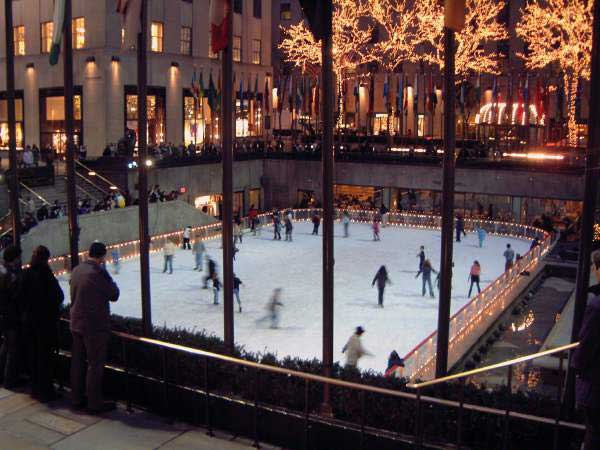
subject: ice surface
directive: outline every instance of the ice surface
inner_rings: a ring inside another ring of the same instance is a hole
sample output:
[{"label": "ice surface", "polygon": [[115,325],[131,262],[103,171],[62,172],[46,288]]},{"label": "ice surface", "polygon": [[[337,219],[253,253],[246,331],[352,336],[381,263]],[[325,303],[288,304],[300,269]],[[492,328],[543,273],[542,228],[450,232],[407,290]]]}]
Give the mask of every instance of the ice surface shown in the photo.
[{"label": "ice surface", "polygon": [[[342,238],[342,225],[335,224],[335,295],[334,352],[336,360],[345,361],[341,349],[358,324],[364,327],[363,344],[375,356],[362,358],[359,368],[385,371],[388,354],[394,349],[403,356],[437,327],[437,298],[421,297],[421,278],[417,279],[419,245],[424,245],[426,254],[435,269],[439,269],[440,251],[440,231],[396,227],[381,228],[381,241],[373,242],[370,225],[350,224],[350,238]],[[235,341],[252,351],[271,351],[282,357],[290,355],[306,358],[321,357],[322,297],[322,237],[311,236],[312,224],[298,221],[294,228],[294,242],[273,241],[271,228],[265,228],[260,236],[245,235],[234,265],[235,274],[242,280],[241,295],[243,311],[240,315],[235,304]],[[162,254],[151,255],[152,318],[156,325],[181,326],[191,329],[203,329],[223,337],[223,305],[214,306],[212,289],[202,290],[202,279],[206,272],[193,272],[193,257],[190,250],[179,250],[174,259],[174,271],[172,275],[162,273]],[[529,248],[529,241],[488,235],[483,248],[479,249],[476,234],[469,234],[463,241],[454,245],[454,277],[452,303],[452,314],[468,301],[468,273],[473,260],[477,259],[482,265],[482,289],[504,270],[503,252],[507,243],[511,243],[516,253],[524,254]],[[112,312],[124,316],[141,317],[141,309],[138,259],[123,262],[119,275],[113,275],[121,290],[120,300],[112,306]],[[270,329],[268,322],[258,327],[256,321],[267,314],[266,305],[275,287],[283,287],[280,329]],[[374,275],[381,264],[386,265],[392,284],[385,291],[384,308],[377,308],[377,288],[370,286]],[[222,252],[219,239],[206,242],[208,252],[217,262],[219,276],[222,280]],[[61,283],[68,298],[67,281],[63,279]]]}]

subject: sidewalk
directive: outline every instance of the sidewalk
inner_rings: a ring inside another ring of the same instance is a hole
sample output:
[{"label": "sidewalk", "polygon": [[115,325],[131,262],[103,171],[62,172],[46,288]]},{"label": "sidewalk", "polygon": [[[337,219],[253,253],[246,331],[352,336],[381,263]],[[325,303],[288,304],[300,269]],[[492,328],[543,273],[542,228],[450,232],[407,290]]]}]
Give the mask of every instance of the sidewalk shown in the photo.
[{"label": "sidewalk", "polygon": [[[167,424],[164,418],[136,410],[130,414],[120,405],[116,411],[100,416],[91,416],[72,411],[66,398],[46,405],[39,403],[26,394],[7,390],[0,388],[0,450],[41,450],[46,449],[69,450],[149,450],[153,449],[172,450],[239,450],[252,448],[250,440],[238,438],[233,442],[231,436],[217,432],[215,437],[209,437],[204,429],[197,428],[181,423]],[[274,449],[261,443],[261,448]]]}]

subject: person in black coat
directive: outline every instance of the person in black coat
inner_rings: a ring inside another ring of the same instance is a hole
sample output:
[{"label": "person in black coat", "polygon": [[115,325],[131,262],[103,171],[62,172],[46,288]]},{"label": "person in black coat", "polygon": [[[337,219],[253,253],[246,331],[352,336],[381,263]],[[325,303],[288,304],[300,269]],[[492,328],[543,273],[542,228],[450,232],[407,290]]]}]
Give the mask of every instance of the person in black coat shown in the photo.
[{"label": "person in black coat", "polygon": [[204,277],[204,284],[203,288],[206,289],[208,288],[208,280],[210,280],[214,278],[212,277],[216,277],[216,262],[211,258],[207,255],[208,275]]},{"label": "person in black coat", "polygon": [[455,224],[456,232],[456,242],[461,242],[461,235],[464,235],[466,238],[466,234],[464,226],[464,220],[459,214],[456,219],[456,226]]},{"label": "person in black coat", "polygon": [[389,279],[386,267],[382,265],[377,272],[372,282],[373,287],[377,282],[378,294],[378,305],[383,308],[383,297],[385,288],[387,284],[391,284],[391,280]]},{"label": "person in black coat", "polygon": [[64,299],[64,294],[48,264],[50,253],[46,247],[38,246],[33,253],[30,267],[22,272],[17,293],[18,301],[22,305],[23,333],[27,348],[31,378],[33,396],[43,402],[55,399],[56,395],[52,380],[55,365],[54,356],[56,345],[56,333],[59,317],[60,306]]},{"label": "person in black coat", "polygon": [[3,251],[3,261],[0,265],[0,330],[2,334],[2,345],[0,349],[0,382],[4,382],[4,387],[8,389],[15,387],[19,384],[20,371],[21,339],[21,309],[15,294],[21,267],[21,250],[17,247],[11,245]]}]

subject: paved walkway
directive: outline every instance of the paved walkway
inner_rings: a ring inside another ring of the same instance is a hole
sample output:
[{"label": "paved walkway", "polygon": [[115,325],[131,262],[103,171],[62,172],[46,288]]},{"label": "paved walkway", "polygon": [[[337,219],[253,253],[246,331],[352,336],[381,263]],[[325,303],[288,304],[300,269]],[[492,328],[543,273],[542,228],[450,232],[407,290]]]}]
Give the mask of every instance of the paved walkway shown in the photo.
[{"label": "paved walkway", "polygon": [[[39,403],[26,394],[7,390],[0,388],[0,450],[41,450],[45,449],[68,450],[150,450],[154,449],[169,450],[237,450],[252,448],[251,441],[238,438],[234,441],[226,434],[217,432],[217,437],[208,437],[205,430],[178,423],[168,425],[163,418],[139,411],[128,413],[121,405],[116,411],[97,417],[75,412],[70,409],[66,400],[61,400],[47,404]],[[261,448],[272,448],[261,443]]]}]

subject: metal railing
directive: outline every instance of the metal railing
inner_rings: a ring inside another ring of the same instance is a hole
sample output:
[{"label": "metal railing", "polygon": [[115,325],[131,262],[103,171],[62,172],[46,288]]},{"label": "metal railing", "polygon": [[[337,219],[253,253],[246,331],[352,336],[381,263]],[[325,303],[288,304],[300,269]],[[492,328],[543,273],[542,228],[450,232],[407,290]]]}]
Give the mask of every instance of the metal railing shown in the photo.
[{"label": "metal railing", "polygon": [[23,188],[31,194],[35,196],[37,198],[43,203],[48,206],[51,206],[49,202],[42,196],[38,193],[26,185],[22,182],[20,182],[20,187]]},{"label": "metal railing", "polygon": [[[514,366],[521,364],[543,357],[552,355],[559,358],[559,367],[556,402],[556,414],[554,420],[545,418],[545,423],[553,423],[553,449],[557,450],[559,446],[559,439],[560,429],[563,423],[561,419],[564,375],[564,361],[569,356],[567,352],[576,348],[580,344],[576,342],[540,352],[520,357],[506,361],[424,382],[407,384],[408,388],[415,389],[421,400],[427,402],[420,395],[421,389],[455,381],[460,381],[459,388],[460,408],[458,418],[456,434],[456,448],[460,449],[462,445],[462,424],[465,407],[463,401],[465,393],[465,386],[468,378],[472,376],[506,368],[507,372],[506,379],[507,397],[506,408],[504,412],[503,436],[502,449],[508,449],[510,420],[517,416],[512,409],[511,397],[513,390],[513,382]],[[581,424],[578,429],[585,429]]]},{"label": "metal railing", "polygon": [[[254,376],[247,375],[248,379],[253,379],[253,398],[246,402],[237,398],[236,402],[246,404],[254,409],[253,438],[255,447],[259,449],[260,437],[259,411],[267,406],[261,400],[260,393],[261,373],[270,373],[300,380],[304,383],[304,404],[303,411],[299,416],[304,419],[304,448],[309,448],[311,421],[328,421],[327,417],[320,416],[312,412],[309,402],[309,391],[312,384],[327,385],[358,392],[360,399],[360,423],[350,422],[351,426],[360,433],[360,449],[364,448],[366,434],[375,431],[385,431],[366,427],[367,408],[365,400],[367,393],[385,397],[391,402],[396,402],[401,399],[414,403],[417,413],[413,432],[408,437],[408,442],[416,448],[421,448],[424,442],[423,409],[424,404],[453,409],[458,413],[457,432],[458,449],[461,445],[461,429],[465,411],[504,418],[504,438],[507,443],[510,420],[520,420],[539,425],[552,426],[557,440],[561,429],[573,430],[577,432],[585,432],[585,427],[581,424],[560,420],[559,416],[553,419],[546,417],[513,411],[509,402],[506,410],[464,402],[464,381],[461,382],[461,396],[459,401],[422,395],[422,389],[427,385],[446,382],[446,378],[420,385],[416,384],[408,387],[418,390],[414,393],[357,383],[246,360],[173,343],[115,331],[111,334],[120,341],[121,354],[117,357],[121,362],[120,366],[108,362],[106,367],[123,373],[125,377],[125,390],[127,409],[131,408],[133,401],[130,386],[133,377],[139,376],[149,379],[140,369],[132,366],[131,359],[132,344],[140,344],[146,347],[156,349],[158,359],[153,364],[151,354],[144,351],[144,357],[157,371],[160,366],[160,376],[152,380],[163,386],[162,399],[164,411],[169,411],[170,395],[169,385],[173,385],[173,378],[168,375],[167,355],[171,358],[175,357],[174,367],[179,367],[178,357],[185,355],[201,360],[201,364],[195,365],[198,369],[197,378],[201,389],[194,389],[188,386],[175,385],[188,391],[192,391],[204,397],[204,418],[208,433],[213,434],[211,399],[223,398],[218,391],[218,386],[211,385],[209,371],[219,371],[219,366],[210,361],[216,361],[252,370]],[[518,362],[560,352],[561,362],[564,358],[564,351],[575,347],[577,343],[567,346],[522,358]],[[397,432],[391,432],[395,439],[406,441],[408,435]],[[511,361],[503,364],[511,367],[515,362]],[[471,373],[462,375],[461,380],[465,379]],[[503,367],[502,363],[493,367]],[[231,369],[221,373],[231,373]],[[213,380],[219,378],[213,374]],[[399,403],[392,403],[396,408]],[[349,423],[346,418],[344,425]]]},{"label": "metal railing", "polygon": [[[84,178],[87,182],[91,184],[99,190],[106,194],[110,191],[115,191],[119,189],[113,182],[77,160],[75,161],[76,173],[80,176],[78,177]],[[106,184],[106,188],[103,188],[92,182],[88,177],[93,177],[96,179],[100,180]],[[85,175],[83,175],[77,171],[77,167],[80,167],[84,172],[85,170]]]}]

